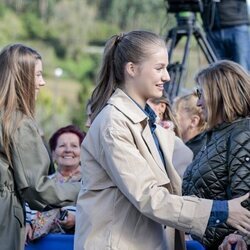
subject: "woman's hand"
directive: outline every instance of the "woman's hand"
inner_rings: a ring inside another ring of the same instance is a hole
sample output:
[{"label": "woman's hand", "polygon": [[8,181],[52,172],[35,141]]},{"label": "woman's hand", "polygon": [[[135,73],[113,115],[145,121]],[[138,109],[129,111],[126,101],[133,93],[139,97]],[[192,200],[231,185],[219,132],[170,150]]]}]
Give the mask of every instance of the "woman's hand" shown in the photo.
[{"label": "woman's hand", "polygon": [[75,215],[69,212],[68,211],[68,215],[67,215],[64,220],[59,220],[60,225],[64,228],[66,229],[70,229],[74,227],[75,225]]},{"label": "woman's hand", "polygon": [[230,250],[232,249],[232,245],[236,244],[235,246],[235,250],[247,250],[247,246],[246,243],[241,235],[237,234],[231,234],[227,236],[219,247],[218,250]]},{"label": "woman's hand", "polygon": [[26,239],[25,237],[26,241],[26,245],[27,243],[27,242],[32,240],[33,232],[33,230],[30,224],[28,223],[26,223],[26,234],[25,232]]},{"label": "woman's hand", "polygon": [[250,211],[241,206],[241,202],[249,198],[249,193],[248,193],[243,196],[228,201],[229,214],[228,216],[227,223],[238,230],[239,231],[243,233],[243,234],[250,235]]}]

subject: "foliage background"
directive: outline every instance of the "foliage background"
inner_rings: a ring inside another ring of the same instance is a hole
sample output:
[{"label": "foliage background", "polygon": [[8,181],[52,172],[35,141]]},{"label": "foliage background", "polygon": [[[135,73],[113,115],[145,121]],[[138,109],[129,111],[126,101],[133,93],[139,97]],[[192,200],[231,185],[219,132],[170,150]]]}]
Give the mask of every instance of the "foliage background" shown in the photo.
[{"label": "foliage background", "polygon": [[[81,129],[85,129],[85,106],[95,84],[95,76],[98,70],[102,51],[106,40],[113,34],[138,29],[145,29],[153,31],[165,37],[168,29],[175,25],[175,18],[171,15],[167,15],[164,0],[61,0],[2,0],[0,4],[0,49],[11,43],[23,43],[36,49],[42,54],[44,65],[44,74],[47,85],[41,91],[37,103],[37,121],[44,132],[47,139],[53,131],[62,126],[72,123],[78,125]],[[60,68],[64,71],[61,76],[55,76],[55,68]]]}]

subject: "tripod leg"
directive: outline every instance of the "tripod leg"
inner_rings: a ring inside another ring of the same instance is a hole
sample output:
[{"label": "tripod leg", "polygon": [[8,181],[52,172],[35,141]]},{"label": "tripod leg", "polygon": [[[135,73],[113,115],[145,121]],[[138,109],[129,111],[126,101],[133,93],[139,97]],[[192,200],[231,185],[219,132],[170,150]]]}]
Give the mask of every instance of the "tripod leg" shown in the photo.
[{"label": "tripod leg", "polygon": [[172,101],[174,97],[178,95],[180,90],[181,85],[183,80],[183,76],[186,70],[187,59],[189,54],[191,39],[193,31],[191,27],[187,29],[186,28],[184,33],[182,28],[182,31],[179,35],[179,39],[180,41],[181,37],[186,36],[186,40],[185,44],[184,53],[182,58],[181,63],[171,63],[168,69],[171,78],[170,82],[166,87],[166,92],[168,92],[170,100]]},{"label": "tripod leg", "polygon": [[195,27],[194,35],[197,42],[197,43],[201,49],[206,58],[208,62],[208,63],[212,63],[217,61],[217,58],[212,48],[207,40],[205,36],[200,30],[198,27]]},{"label": "tripod leg", "polygon": [[180,84],[180,81],[181,77],[180,77],[182,69],[181,65],[178,61],[177,63],[171,65],[168,70],[171,78],[170,82],[165,85],[165,89],[169,96],[169,100],[172,102],[174,98],[178,95],[178,89],[180,89],[176,86]]},{"label": "tripod leg", "polygon": [[168,54],[168,56],[169,58],[168,57],[169,63],[170,63],[172,59],[172,56],[174,49],[175,48],[177,43],[178,43],[177,38],[177,30],[178,29],[175,28],[171,29],[168,33],[168,34],[166,38],[166,42],[167,44],[170,43]]},{"label": "tripod leg", "polygon": [[179,69],[178,79],[175,86],[175,92],[174,90],[176,97],[179,93],[181,85],[183,85],[183,78],[185,71],[186,73],[187,67],[187,59],[189,55],[190,49],[191,40],[193,31],[191,27],[188,29],[187,36],[184,51],[183,57]]},{"label": "tripod leg", "polygon": [[[207,40],[205,36],[201,31],[199,27],[194,23],[190,24],[190,23],[185,24],[187,25],[179,26],[176,28],[171,29],[167,37],[166,42],[171,41],[169,53],[169,65],[168,69],[171,79],[169,83],[165,85],[165,89],[169,96],[171,102],[174,97],[178,95],[182,85],[183,85],[184,75],[187,69],[186,67],[189,54],[191,41],[191,37],[194,36],[198,45],[201,49],[208,62],[211,63],[217,61],[216,56],[212,48]],[[173,63],[172,60],[173,53],[176,46],[183,36],[187,37],[185,44],[184,53],[182,58],[181,63],[177,62]]]}]

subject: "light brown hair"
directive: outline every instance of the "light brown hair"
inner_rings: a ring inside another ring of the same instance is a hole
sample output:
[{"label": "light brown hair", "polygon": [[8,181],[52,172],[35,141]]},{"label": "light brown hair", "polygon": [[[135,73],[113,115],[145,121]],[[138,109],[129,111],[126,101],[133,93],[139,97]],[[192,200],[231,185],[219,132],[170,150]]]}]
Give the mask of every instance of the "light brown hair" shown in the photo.
[{"label": "light brown hair", "polygon": [[97,85],[92,95],[91,101],[92,121],[103,108],[115,90],[119,87],[121,87],[124,82],[124,71],[126,63],[131,62],[137,64],[142,62],[147,59],[152,51],[152,46],[156,47],[166,47],[164,40],[157,35],[153,33],[146,31],[133,31],[120,35],[115,35],[110,38],[107,42],[105,46],[103,58],[101,67],[98,76],[97,81]]},{"label": "light brown hair", "polygon": [[209,128],[212,128],[218,125],[219,121],[226,122],[232,122],[236,119],[249,116],[250,112],[250,77],[248,73],[238,64],[231,61],[223,60],[212,64],[198,73],[195,79],[198,85],[202,89],[204,94],[204,98],[207,110],[207,120]]},{"label": "light brown hair", "polygon": [[197,104],[198,97],[197,97],[196,93],[192,93],[190,94],[184,95],[176,98],[176,99],[174,102],[174,106],[175,112],[178,112],[181,108],[191,116],[193,115],[197,115],[200,118],[199,121],[197,128],[200,134],[202,132],[206,129],[206,123],[204,115],[202,110],[201,107],[198,107]]},{"label": "light brown hair", "polygon": [[15,44],[5,47],[0,54],[0,107],[2,127],[2,136],[3,146],[10,163],[11,161],[10,149],[12,137],[17,128],[19,123],[24,115],[33,119],[35,110],[35,66],[37,59],[41,60],[41,56],[34,50],[21,44]]}]

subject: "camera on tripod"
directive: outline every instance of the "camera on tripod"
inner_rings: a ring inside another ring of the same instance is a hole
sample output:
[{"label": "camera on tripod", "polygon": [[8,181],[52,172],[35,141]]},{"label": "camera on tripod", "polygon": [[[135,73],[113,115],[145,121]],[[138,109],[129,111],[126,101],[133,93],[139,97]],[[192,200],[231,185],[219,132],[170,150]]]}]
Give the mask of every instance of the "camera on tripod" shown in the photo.
[{"label": "camera on tripod", "polygon": [[[171,79],[169,83],[164,86],[165,90],[169,97],[171,102],[175,97],[179,95],[184,88],[184,78],[186,74],[187,70],[187,63],[191,45],[191,38],[194,37],[199,47],[203,53],[209,64],[217,60],[212,48],[206,38],[204,33],[201,28],[196,22],[196,14],[203,14],[204,8],[208,2],[214,4],[220,0],[165,0],[168,13],[174,13],[177,21],[177,26],[169,30],[166,38],[166,42],[168,46],[169,56],[169,61],[168,70]],[[185,42],[183,45],[183,55],[181,60],[173,61],[173,53],[180,40],[183,38],[185,38]]]},{"label": "camera on tripod", "polygon": [[174,13],[187,12],[191,12],[198,13],[196,12],[202,13],[203,11],[203,2],[202,4],[201,0],[166,0],[167,4],[167,9],[169,13]]}]

